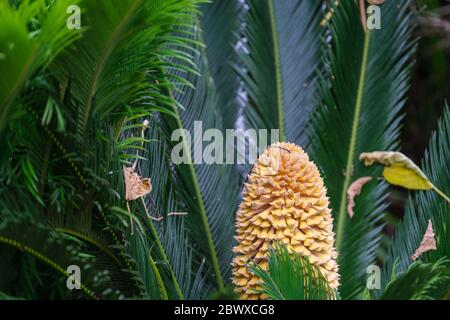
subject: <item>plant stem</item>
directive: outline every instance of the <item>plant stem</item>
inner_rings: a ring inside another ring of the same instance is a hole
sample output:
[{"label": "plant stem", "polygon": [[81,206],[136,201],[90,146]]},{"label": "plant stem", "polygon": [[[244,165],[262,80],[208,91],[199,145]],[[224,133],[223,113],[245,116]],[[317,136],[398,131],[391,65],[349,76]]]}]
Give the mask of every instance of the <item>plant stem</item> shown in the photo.
[{"label": "plant stem", "polygon": [[[208,218],[203,200],[203,195],[202,195],[198,178],[193,162],[189,161],[187,165],[189,169],[189,174],[193,184],[194,198],[196,200],[200,214],[202,225],[205,232],[205,236],[207,241],[212,265],[216,280],[218,291],[223,292],[225,288],[223,279],[221,273],[218,259],[212,235],[208,220]],[[183,129],[184,128],[179,110],[176,105],[172,105],[171,108],[175,116],[174,116],[177,128]],[[184,131],[182,129],[182,135],[183,150],[187,151],[190,159],[190,146],[186,143],[187,139],[184,135]],[[196,15],[194,18],[194,24],[201,30],[199,19]],[[204,47],[200,48],[203,58],[207,61],[206,53]],[[204,43],[203,38],[203,34],[199,31],[199,39],[201,43]],[[170,88],[167,93],[173,98]]]},{"label": "plant stem", "polygon": [[153,259],[150,254],[149,258],[151,266],[152,269],[155,274],[155,276],[157,283],[161,299],[162,300],[168,300],[168,297],[166,289],[164,285],[164,283],[157,267]]},{"label": "plant stem", "polygon": [[[175,275],[173,271],[170,263],[167,257],[165,250],[160,241],[159,236],[150,218],[149,225],[151,233],[151,234],[155,240],[156,245],[161,254],[164,263],[168,265],[174,286],[177,293],[178,297],[181,301],[184,297],[181,289]],[[145,200],[141,197],[142,202],[147,215],[147,216],[151,216],[150,215],[145,204]]]},{"label": "plant stem", "polygon": [[[197,176],[194,166],[191,161],[187,165],[189,168],[189,173],[192,180],[195,197],[200,213],[202,224],[205,231],[205,235],[208,244],[211,260],[216,278],[216,280],[219,291],[224,291],[224,285],[214,244],[209,224],[205,207],[203,201],[203,196],[202,196]],[[172,106],[173,111],[176,115],[175,119],[176,119],[178,129],[179,128],[184,128],[180,117],[179,112],[176,106]],[[182,140],[184,150],[190,150],[190,149],[186,142],[186,138],[183,136]]]},{"label": "plant stem", "polygon": [[432,183],[432,190],[435,191],[435,192],[449,203],[450,203],[450,197],[445,194],[444,192],[439,189],[434,185]]}]

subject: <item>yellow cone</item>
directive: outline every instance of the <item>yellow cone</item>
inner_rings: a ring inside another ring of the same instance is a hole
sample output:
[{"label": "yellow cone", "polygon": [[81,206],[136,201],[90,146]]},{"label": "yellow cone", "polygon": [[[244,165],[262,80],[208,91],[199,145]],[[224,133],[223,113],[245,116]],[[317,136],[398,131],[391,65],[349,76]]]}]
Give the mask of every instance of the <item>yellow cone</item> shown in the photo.
[{"label": "yellow cone", "polygon": [[274,241],[285,244],[290,252],[294,251],[302,256],[306,256],[311,264],[316,265],[333,289],[337,288],[339,283],[338,267],[336,261],[337,254],[333,246],[334,242],[333,221],[324,183],[315,164],[309,160],[308,156],[300,147],[290,143],[276,143],[267,148],[254,166],[249,176],[243,192],[243,200],[237,213],[236,232],[237,244],[233,250],[235,254],[232,264],[233,268],[233,282],[237,292],[242,299],[263,299],[267,297],[254,291],[259,288],[260,279],[251,272],[248,267],[249,263],[253,262],[267,270],[267,264],[268,250]]}]

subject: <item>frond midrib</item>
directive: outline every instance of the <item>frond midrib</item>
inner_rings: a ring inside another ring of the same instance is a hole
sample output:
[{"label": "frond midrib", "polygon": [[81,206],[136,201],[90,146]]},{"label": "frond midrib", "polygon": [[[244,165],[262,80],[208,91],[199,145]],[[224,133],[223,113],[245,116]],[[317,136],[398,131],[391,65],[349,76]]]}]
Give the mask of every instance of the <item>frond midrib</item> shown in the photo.
[{"label": "frond midrib", "polygon": [[370,32],[368,29],[365,33],[361,67],[360,72],[356,97],[355,108],[352,125],[350,140],[345,169],[345,179],[341,191],[340,204],[338,214],[338,222],[336,232],[336,250],[339,252],[342,246],[345,229],[346,215],[346,203],[347,191],[350,185],[352,173],[353,161],[354,160],[356,147],[358,130],[361,113],[364,92],[366,79],[370,41]]},{"label": "frond midrib", "polygon": [[[199,182],[194,166],[191,160],[187,165],[189,169],[189,173],[192,180],[197,203],[199,208],[203,227],[205,231],[211,258],[218,288],[222,292],[224,289],[224,284],[220,270],[219,264],[211,232],[204,203],[203,202],[203,197],[201,193]],[[175,118],[178,128],[184,128],[178,109],[176,105],[172,105],[172,109],[175,114]],[[186,138],[182,129],[182,140],[184,150],[190,150],[190,149],[186,142]]]},{"label": "frond midrib", "polygon": [[90,243],[105,253],[112,259],[116,262],[119,267],[123,266],[122,265],[122,264],[117,257],[113,254],[111,250],[91,236],[83,233],[79,231],[73,229],[62,227],[56,227],[55,230],[56,231],[70,235],[86,241]]},{"label": "frond midrib", "polygon": [[123,31],[125,27],[130,20],[133,14],[142,0],[135,0],[134,4],[131,5],[128,11],[112,33],[101,53],[99,59],[96,64],[93,75],[92,75],[85,101],[83,105],[85,106],[82,118],[81,127],[83,133],[90,114],[92,106],[92,98],[97,87],[98,79],[109,56],[111,52],[113,47],[116,43]]},{"label": "frond midrib", "polygon": [[[173,271],[172,265],[170,263],[165,250],[161,242],[158,234],[152,221],[149,221],[149,226],[151,234],[154,239],[157,249],[159,250],[162,257],[164,263],[168,265],[170,275],[172,279],[177,295],[180,300],[184,299],[184,297],[180,286],[178,280],[175,275]],[[144,201],[143,198],[141,198],[144,209],[145,210],[147,215],[150,216]]]},{"label": "frond midrib", "polygon": [[[0,242],[11,246],[28,253],[32,255],[57,271],[62,274],[67,278],[70,276],[61,266],[51,259],[47,257],[41,253],[27,245],[10,238],[2,236],[0,236]],[[98,299],[95,293],[80,282],[80,289],[88,296],[93,299]]]},{"label": "frond midrib", "polygon": [[272,36],[275,72],[276,88],[277,101],[278,127],[279,131],[280,141],[285,141],[284,118],[283,98],[282,83],[281,69],[279,47],[278,34],[276,24],[275,12],[273,4],[273,0],[268,0],[269,11],[270,19],[270,25]]},{"label": "frond midrib", "polygon": [[36,56],[37,51],[37,47],[35,45],[24,66],[12,88],[8,95],[6,97],[2,104],[2,111],[0,115],[0,130],[2,129],[3,125],[8,113],[10,105],[16,96],[24,82],[27,77],[32,69],[33,62]]}]

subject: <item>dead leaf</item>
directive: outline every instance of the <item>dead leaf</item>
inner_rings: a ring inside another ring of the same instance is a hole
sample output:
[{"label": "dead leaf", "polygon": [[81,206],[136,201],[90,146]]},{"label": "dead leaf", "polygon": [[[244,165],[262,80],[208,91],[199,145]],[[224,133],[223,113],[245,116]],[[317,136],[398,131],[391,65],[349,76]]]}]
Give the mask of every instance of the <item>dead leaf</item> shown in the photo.
[{"label": "dead leaf", "polygon": [[423,239],[420,245],[416,251],[411,257],[413,261],[414,261],[419,258],[422,254],[428,251],[435,250],[437,249],[436,244],[435,235],[433,231],[432,222],[430,218],[428,221],[428,226],[423,238]]},{"label": "dead leaf", "polygon": [[367,0],[369,4],[374,5],[379,5],[384,3],[386,1],[384,0]]},{"label": "dead leaf", "polygon": [[361,17],[361,21],[364,31],[367,32],[367,21],[365,4],[365,0],[359,0],[360,13]]},{"label": "dead leaf", "polygon": [[384,178],[391,184],[414,190],[429,190],[433,188],[433,184],[429,180],[420,168],[409,158],[400,152],[391,152],[375,151],[377,152],[365,153],[360,153],[360,160],[364,161],[365,165],[370,166],[376,162],[385,166],[383,173]]},{"label": "dead leaf", "polygon": [[352,218],[354,214],[353,209],[355,205],[354,198],[359,195],[363,186],[367,183],[372,180],[372,177],[361,177],[353,182],[350,186],[347,191],[348,201],[347,210],[350,218]]},{"label": "dead leaf", "polygon": [[142,178],[134,171],[133,167],[123,167],[123,171],[125,182],[125,199],[128,201],[137,199],[146,195],[151,192],[152,188],[151,181],[149,178]]}]

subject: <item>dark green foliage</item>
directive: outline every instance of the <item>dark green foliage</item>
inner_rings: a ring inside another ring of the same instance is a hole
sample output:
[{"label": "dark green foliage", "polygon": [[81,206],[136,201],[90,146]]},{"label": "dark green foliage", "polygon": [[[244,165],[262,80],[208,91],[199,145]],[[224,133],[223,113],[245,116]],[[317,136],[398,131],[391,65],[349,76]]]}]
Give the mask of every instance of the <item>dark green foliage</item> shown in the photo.
[{"label": "dark green foliage", "polygon": [[320,272],[315,266],[311,265],[306,257],[302,257],[296,254],[290,254],[287,248],[283,245],[277,245],[270,249],[268,270],[266,271],[257,266],[252,267],[252,271],[262,279],[262,288],[260,292],[266,294],[270,299],[277,300],[325,300],[335,298],[336,294],[329,288],[327,282]]},{"label": "dark green foliage", "polygon": [[211,75],[214,80],[218,98],[217,109],[218,107],[224,124],[224,128],[234,128],[240,112],[240,104],[238,93],[240,85],[238,76],[233,67],[239,64],[239,59],[237,49],[242,18],[243,10],[242,6],[238,0],[230,0],[226,1],[213,1],[209,3],[202,4],[200,21],[203,32],[203,38],[206,49],[206,54]]},{"label": "dark green foliage", "polygon": [[306,144],[305,129],[309,119],[309,115],[316,103],[315,97],[317,81],[317,73],[320,61],[320,40],[322,32],[320,25],[320,1],[313,1],[299,0],[293,1],[253,0],[248,2],[249,9],[245,16],[246,27],[243,33],[247,40],[245,44],[246,50],[241,55],[245,69],[239,71],[242,77],[249,101],[245,109],[247,126],[256,129],[280,129],[280,140]]},{"label": "dark green foliage", "polygon": [[[125,204],[122,166],[144,156],[142,145],[149,142],[140,137],[140,119],[150,116],[156,110],[166,112],[175,101],[160,93],[173,85],[171,74],[161,74],[161,68],[193,70],[191,58],[176,48],[166,49],[168,45],[189,46],[190,40],[173,35],[176,28],[178,34],[188,23],[198,1],[149,1],[131,0],[113,4],[108,1],[70,1],[82,8],[82,27],[80,31],[66,29],[67,2],[61,0],[48,6],[46,0],[20,4],[17,11],[2,2],[0,25],[7,34],[2,34],[1,46],[12,42],[7,37],[14,36],[16,40],[30,38],[29,49],[21,48],[21,54],[32,56],[31,65],[17,55],[12,63],[3,59],[0,63],[2,101],[1,110],[3,127],[7,124],[6,136],[2,141],[0,187],[0,220],[8,226],[15,217],[27,217],[41,226],[28,229],[29,240],[38,242],[27,244],[48,259],[49,252],[45,247],[38,251],[45,242],[31,236],[47,229],[61,237],[68,237],[80,245],[79,256],[90,256],[89,262],[78,262],[98,272],[108,272],[109,288],[98,288],[97,298],[120,298],[140,296],[156,299],[182,297],[178,284],[159,241],[158,236],[142,205],[132,205],[138,227],[132,237]],[[58,279],[61,284],[48,297],[65,297],[68,291],[65,287],[65,264],[57,264],[59,273],[45,271],[47,283]],[[42,269],[43,264],[33,257],[22,258],[32,254],[25,250],[18,259],[25,261],[29,267]],[[18,290],[15,295],[32,297],[31,289]],[[167,62],[175,57],[185,62],[182,66]],[[23,33],[22,38],[13,34],[16,29]],[[94,279],[94,275],[85,274],[87,281]],[[20,74],[24,78],[17,81],[12,78]],[[30,19],[36,23],[26,25]],[[4,85],[15,85],[12,89]],[[11,239],[20,242],[16,236]]]},{"label": "dark green foliage", "polygon": [[363,32],[358,8],[355,1],[341,1],[339,6],[335,10],[330,26],[331,48],[326,60],[328,74],[324,75],[319,96],[322,104],[314,116],[311,133],[311,157],[317,164],[322,172],[331,202],[335,219],[336,248],[339,253],[338,263],[340,267],[341,283],[340,292],[343,299],[357,298],[365,287],[366,268],[375,262],[375,254],[381,239],[383,212],[386,208],[387,185],[382,182],[372,181],[365,186],[363,192],[357,197],[354,217],[350,220],[347,211],[347,190],[353,181],[364,176],[380,176],[380,169],[375,167],[365,167],[358,159],[360,153],[381,150],[396,150],[398,146],[401,110],[405,102],[405,94],[408,87],[411,62],[414,51],[414,43],[411,38],[413,28],[411,6],[412,1],[392,0],[380,6],[382,19],[382,29]]},{"label": "dark green foliage", "polygon": [[[253,266],[253,271],[263,279],[262,291],[272,299],[315,299],[376,297],[386,299],[449,299],[450,205],[432,192],[412,193],[393,240],[385,237],[387,256],[382,275],[382,290],[363,294],[369,264],[374,264],[383,229],[383,213],[387,206],[387,184],[373,179],[356,199],[355,215],[350,221],[346,211],[346,191],[352,181],[363,176],[380,176],[380,167],[365,168],[358,160],[359,152],[396,149],[415,44],[411,36],[413,28],[413,1],[391,0],[381,6],[382,29],[363,33],[356,1],[341,1],[327,27],[320,24],[326,9],[321,1],[293,0],[217,0],[210,2],[199,0],[26,0],[0,1],[0,299],[236,299],[230,277],[235,217],[242,185],[239,165],[198,163],[201,159],[190,157],[195,163],[174,164],[172,152],[182,140],[203,139],[194,133],[196,121],[202,121],[203,131],[214,127],[225,135],[225,128],[280,129],[280,139],[304,146],[324,176],[334,215],[341,283],[337,293],[330,290],[320,272],[304,258],[290,253],[281,245],[270,250],[268,271]],[[447,107],[423,160],[422,169],[443,192],[450,195],[450,112]],[[147,196],[126,203],[123,167],[134,165],[139,176],[151,178],[152,190]],[[438,248],[423,255],[413,264],[410,257],[420,244],[428,219],[432,220]],[[70,30],[66,26],[68,4],[81,7],[82,30]],[[82,290],[68,290],[66,283],[69,265],[80,265]],[[182,152],[193,155],[188,144]],[[171,139],[175,129],[182,135]],[[236,151],[229,145],[225,152]]]},{"label": "dark green foliage", "polygon": [[433,263],[426,263],[419,261],[414,263],[402,274],[388,283],[382,296],[381,299],[386,300],[424,300],[447,299],[450,291],[450,277],[449,260],[441,259]]},{"label": "dark green foliage", "polygon": [[[450,204],[433,192],[418,192],[414,195],[411,195],[407,203],[405,215],[402,222],[398,225],[396,233],[389,249],[389,253],[382,279],[384,284],[394,275],[401,274],[406,271],[412,262],[411,257],[419,246],[421,242],[428,225],[428,220],[431,219],[433,226],[433,230],[436,235],[437,250],[425,253],[420,259],[426,262],[435,263],[443,257],[450,257]],[[447,105],[441,119],[438,124],[437,130],[432,137],[422,163],[422,169],[432,182],[446,194],[450,194],[450,180],[445,178],[450,176],[450,170],[448,164],[450,161],[450,111]]]}]

